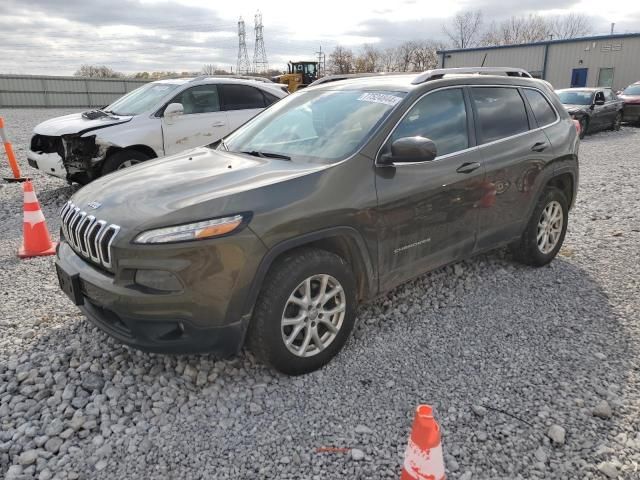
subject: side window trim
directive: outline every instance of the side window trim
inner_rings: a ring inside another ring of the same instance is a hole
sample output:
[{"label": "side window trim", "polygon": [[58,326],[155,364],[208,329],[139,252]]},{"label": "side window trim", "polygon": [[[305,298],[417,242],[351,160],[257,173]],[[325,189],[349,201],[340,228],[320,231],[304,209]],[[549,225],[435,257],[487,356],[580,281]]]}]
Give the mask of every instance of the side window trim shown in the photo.
[{"label": "side window trim", "polygon": [[[560,120],[560,116],[557,111],[555,106],[551,100],[547,97],[543,91],[537,88],[531,87],[519,87],[523,90],[532,90],[539,93],[547,102],[551,108],[555,117],[553,122],[540,125],[537,118],[533,113],[533,109],[526,95],[522,94],[522,98],[524,98],[524,102],[527,108],[531,110],[533,122],[537,125],[537,129],[542,128],[546,128],[556,124]],[[536,130],[536,128],[532,128],[531,130]]]},{"label": "side window trim", "polygon": [[[398,167],[431,163],[447,159],[478,148],[475,141],[476,137],[473,128],[474,123],[471,119],[472,115],[469,109],[470,98],[469,98],[466,85],[451,85],[453,86],[442,87],[426,92],[419,97],[409,106],[398,120],[393,126],[378,149],[375,158],[375,165],[378,165],[378,160],[384,148],[387,146],[390,139],[400,124],[414,107],[427,96],[433,93],[445,90],[458,89],[462,91],[464,100],[467,119],[467,124],[468,148],[443,155],[439,155],[432,160],[421,162],[413,162],[405,164],[400,163],[396,166]],[[470,135],[469,128],[472,130]]]},{"label": "side window trim", "polygon": [[[542,127],[533,128],[533,129],[486,143],[482,144],[478,144],[476,148],[481,148],[525,135],[548,127],[554,125],[560,121],[560,115],[551,101],[548,102],[552,107],[556,115],[556,121]],[[548,97],[540,90],[534,87],[527,87],[529,86],[522,87],[514,85],[469,85],[469,88],[478,87],[502,87],[519,89],[520,88],[528,88],[540,92],[548,101]],[[473,104],[474,119],[475,121],[476,132],[479,131],[479,123],[477,120],[477,112]],[[528,105],[525,98],[525,109]],[[478,137],[479,139],[479,134],[477,133]]]}]

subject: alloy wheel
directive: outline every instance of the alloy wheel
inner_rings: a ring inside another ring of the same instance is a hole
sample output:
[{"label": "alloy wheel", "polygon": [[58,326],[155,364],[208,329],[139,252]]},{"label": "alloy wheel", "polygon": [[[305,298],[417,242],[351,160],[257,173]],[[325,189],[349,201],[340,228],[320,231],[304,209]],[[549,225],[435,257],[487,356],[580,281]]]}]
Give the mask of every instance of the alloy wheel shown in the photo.
[{"label": "alloy wheel", "polygon": [[295,355],[301,357],[311,357],[325,350],[336,338],[343,324],[346,311],[346,296],[342,286],[333,276],[326,274],[318,274],[307,278],[299,284],[289,296],[282,315],[281,324],[282,338],[288,350]]},{"label": "alloy wheel", "polygon": [[554,200],[547,204],[543,211],[537,226],[537,237],[536,237],[538,248],[543,254],[549,254],[557,245],[561,235],[564,221],[562,208],[559,202]]}]

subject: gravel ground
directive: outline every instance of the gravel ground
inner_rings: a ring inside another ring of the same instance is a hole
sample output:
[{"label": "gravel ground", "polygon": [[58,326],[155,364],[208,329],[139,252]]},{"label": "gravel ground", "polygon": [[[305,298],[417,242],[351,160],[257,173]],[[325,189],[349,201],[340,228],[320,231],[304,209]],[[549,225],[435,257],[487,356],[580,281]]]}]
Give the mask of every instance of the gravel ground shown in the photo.
[{"label": "gravel ground", "polygon": [[[425,275],[359,310],[359,326],[343,352],[323,370],[298,378],[283,377],[256,363],[249,353],[221,362],[208,355],[181,357],[145,354],[121,346],[88,324],[57,287],[52,257],[20,261],[15,254],[21,239],[22,198],[19,185],[0,185],[0,471],[6,478],[159,478],[280,479],[397,478],[414,410],[421,401],[434,405],[441,428],[449,479],[590,478],[640,479],[640,269],[637,258],[640,251],[640,129],[626,128],[590,136],[582,143],[580,194],[562,253],[549,267],[534,269],[515,264],[503,250]],[[43,119],[64,113],[58,110],[4,110],[3,114],[25,173],[31,174],[52,233],[58,230],[57,210],[74,190],[62,181],[36,173],[26,165],[25,152],[32,127]],[[9,174],[2,153],[0,173]]]}]

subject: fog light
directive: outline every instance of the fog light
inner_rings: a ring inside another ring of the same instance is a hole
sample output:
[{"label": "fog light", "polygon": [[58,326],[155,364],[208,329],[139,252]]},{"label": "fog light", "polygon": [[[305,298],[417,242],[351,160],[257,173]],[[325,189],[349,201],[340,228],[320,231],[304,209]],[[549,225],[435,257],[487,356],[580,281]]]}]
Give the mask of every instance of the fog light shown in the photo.
[{"label": "fog light", "polygon": [[158,270],[137,270],[135,276],[135,282],[139,285],[153,289],[164,291],[178,291],[182,290],[182,285],[179,279],[172,273],[168,271]]}]

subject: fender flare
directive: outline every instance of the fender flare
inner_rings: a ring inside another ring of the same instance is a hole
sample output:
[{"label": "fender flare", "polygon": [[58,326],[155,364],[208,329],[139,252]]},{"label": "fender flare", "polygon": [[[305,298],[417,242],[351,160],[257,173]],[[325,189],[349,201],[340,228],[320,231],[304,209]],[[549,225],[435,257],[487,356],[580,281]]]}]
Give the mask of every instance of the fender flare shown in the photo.
[{"label": "fender flare", "polygon": [[366,283],[364,287],[365,297],[369,298],[376,294],[378,289],[376,270],[368,248],[360,232],[353,227],[345,226],[339,226],[315,231],[282,241],[268,250],[261,260],[249,290],[246,300],[245,314],[252,312],[265,278],[274,261],[282,254],[293,249],[321,240],[337,237],[348,238],[358,248],[351,253],[358,256],[364,271],[364,279]]}]

